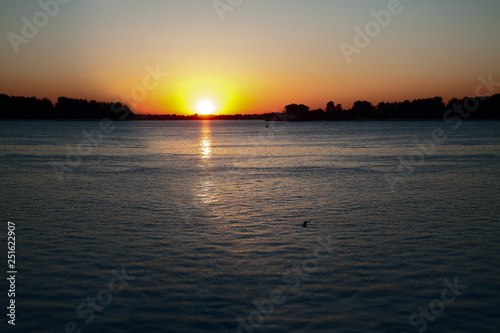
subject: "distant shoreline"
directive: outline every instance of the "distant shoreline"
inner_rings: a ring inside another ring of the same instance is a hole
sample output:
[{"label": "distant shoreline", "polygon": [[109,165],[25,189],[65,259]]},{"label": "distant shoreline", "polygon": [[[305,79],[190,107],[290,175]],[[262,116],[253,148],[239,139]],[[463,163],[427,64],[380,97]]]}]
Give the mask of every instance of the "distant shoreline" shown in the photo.
[{"label": "distant shoreline", "polygon": [[247,114],[225,115],[184,115],[168,114],[162,115],[140,114],[134,114],[127,105],[120,103],[90,101],[83,99],[60,97],[55,104],[46,98],[10,96],[0,93],[0,120],[63,120],[74,121],[107,119],[125,121],[205,120],[256,120],[298,122],[317,121],[329,122],[346,121],[410,121],[443,120],[452,121],[458,118],[463,120],[500,119],[500,94],[480,97],[466,97],[461,99],[453,98],[445,104],[441,97],[422,99],[406,100],[402,102],[381,102],[375,105],[367,101],[356,101],[350,109],[345,109],[339,104],[328,102],[325,109],[310,110],[308,106],[301,104],[288,104],[281,113]]},{"label": "distant shoreline", "polygon": [[[263,118],[233,117],[232,118],[222,117],[192,118],[186,115],[185,119],[169,119],[147,118],[138,119],[134,118],[123,120],[115,120],[121,122],[139,122],[152,121],[156,122],[169,121],[177,122],[208,121],[252,121],[273,122],[275,121],[280,122],[280,120],[268,120]],[[290,121],[288,122],[301,123],[334,123],[357,122],[420,122],[441,121],[445,121],[444,119],[432,118],[419,118],[413,119],[403,118],[399,119],[393,118],[387,119],[358,119],[336,120],[322,120],[318,119],[314,120],[304,120]],[[0,118],[0,122],[14,121],[19,122],[25,121],[38,122],[98,122],[104,120],[100,118],[83,118],[79,119],[73,118],[69,119],[53,118],[55,119],[25,118]],[[464,121],[500,121],[500,118],[471,118],[469,119],[461,119]]]}]

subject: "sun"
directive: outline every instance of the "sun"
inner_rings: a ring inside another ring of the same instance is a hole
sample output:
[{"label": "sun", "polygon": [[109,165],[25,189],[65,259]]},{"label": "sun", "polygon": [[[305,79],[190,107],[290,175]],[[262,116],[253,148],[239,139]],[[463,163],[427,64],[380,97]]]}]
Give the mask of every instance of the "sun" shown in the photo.
[{"label": "sun", "polygon": [[203,100],[197,105],[196,109],[199,114],[204,115],[209,115],[213,114],[215,110],[215,106],[211,101],[207,100]]}]

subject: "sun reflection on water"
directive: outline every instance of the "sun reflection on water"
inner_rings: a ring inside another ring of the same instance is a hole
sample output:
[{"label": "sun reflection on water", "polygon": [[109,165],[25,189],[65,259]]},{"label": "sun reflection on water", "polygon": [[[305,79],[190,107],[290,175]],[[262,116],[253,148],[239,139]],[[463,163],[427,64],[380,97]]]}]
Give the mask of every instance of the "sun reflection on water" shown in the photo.
[{"label": "sun reflection on water", "polygon": [[212,156],[212,142],[210,126],[209,122],[203,122],[203,124],[201,132],[200,148],[201,158],[204,159],[210,159]]},{"label": "sun reflection on water", "polygon": [[204,174],[201,178],[199,185],[197,187],[197,197],[203,204],[208,205],[212,204],[218,201],[218,196],[217,185],[214,181],[214,177],[210,170],[212,166],[211,158],[213,153],[212,148],[212,141],[211,130],[209,121],[204,121],[202,124],[199,147],[200,157],[200,163],[201,167],[205,168]]}]

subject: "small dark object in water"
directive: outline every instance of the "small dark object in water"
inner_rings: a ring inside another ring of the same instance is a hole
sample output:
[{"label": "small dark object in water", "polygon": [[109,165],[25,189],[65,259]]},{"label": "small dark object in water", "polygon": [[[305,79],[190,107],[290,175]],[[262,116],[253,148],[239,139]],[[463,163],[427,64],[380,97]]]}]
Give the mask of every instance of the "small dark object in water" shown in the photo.
[{"label": "small dark object in water", "polygon": [[306,221],[304,222],[303,222],[302,226],[303,228],[307,228],[307,224],[311,221]]}]

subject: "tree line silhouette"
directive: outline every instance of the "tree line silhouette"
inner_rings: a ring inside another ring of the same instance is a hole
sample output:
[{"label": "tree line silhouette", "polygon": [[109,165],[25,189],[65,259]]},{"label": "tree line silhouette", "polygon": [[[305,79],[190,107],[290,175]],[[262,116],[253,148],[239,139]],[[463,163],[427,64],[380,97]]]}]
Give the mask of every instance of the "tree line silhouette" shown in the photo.
[{"label": "tree line silhouette", "polygon": [[74,99],[60,96],[55,104],[47,98],[26,97],[10,96],[4,94],[0,94],[0,119],[38,119],[36,120],[49,119],[101,119],[108,118],[116,120],[120,119],[123,120],[132,118],[134,114],[127,106],[120,103],[98,102],[94,100]]},{"label": "tree line silhouette", "polygon": [[[467,97],[461,99],[453,98],[446,105],[441,97],[437,97],[424,99],[405,100],[404,102],[382,102],[375,106],[371,102],[358,100],[354,103],[351,109],[344,110],[340,104],[336,105],[333,101],[328,102],[325,110],[319,109],[310,111],[308,106],[293,104],[287,105],[283,111],[284,116],[282,120],[297,121],[328,120],[340,121],[341,120],[393,120],[442,119],[448,109],[458,114],[466,112],[471,115],[464,119],[500,119],[500,94],[490,96],[473,98]],[[472,104],[477,104],[477,108],[473,112],[467,112],[472,108]]]},{"label": "tree line silhouette", "polygon": [[328,102],[325,109],[312,110],[304,104],[291,104],[286,106],[281,114],[271,113],[247,115],[220,115],[202,116],[194,115],[190,116],[174,115],[135,115],[127,106],[120,103],[98,102],[94,100],[74,99],[60,96],[55,104],[47,98],[9,96],[4,94],[0,94],[0,119],[57,119],[66,120],[110,118],[116,120],[120,119],[149,120],[188,120],[211,119],[227,120],[232,119],[255,119],[301,121],[325,120],[330,121],[355,120],[406,120],[429,119],[442,119],[449,109],[460,115],[462,109],[471,109],[471,102],[476,103],[474,112],[467,112],[470,114],[464,119],[500,119],[500,94],[490,96],[473,98],[467,97],[461,99],[453,98],[446,105],[441,97],[422,99],[407,100],[403,102],[381,102],[377,106],[367,101],[356,101],[350,109],[343,109],[342,105],[336,104],[332,101]]}]

